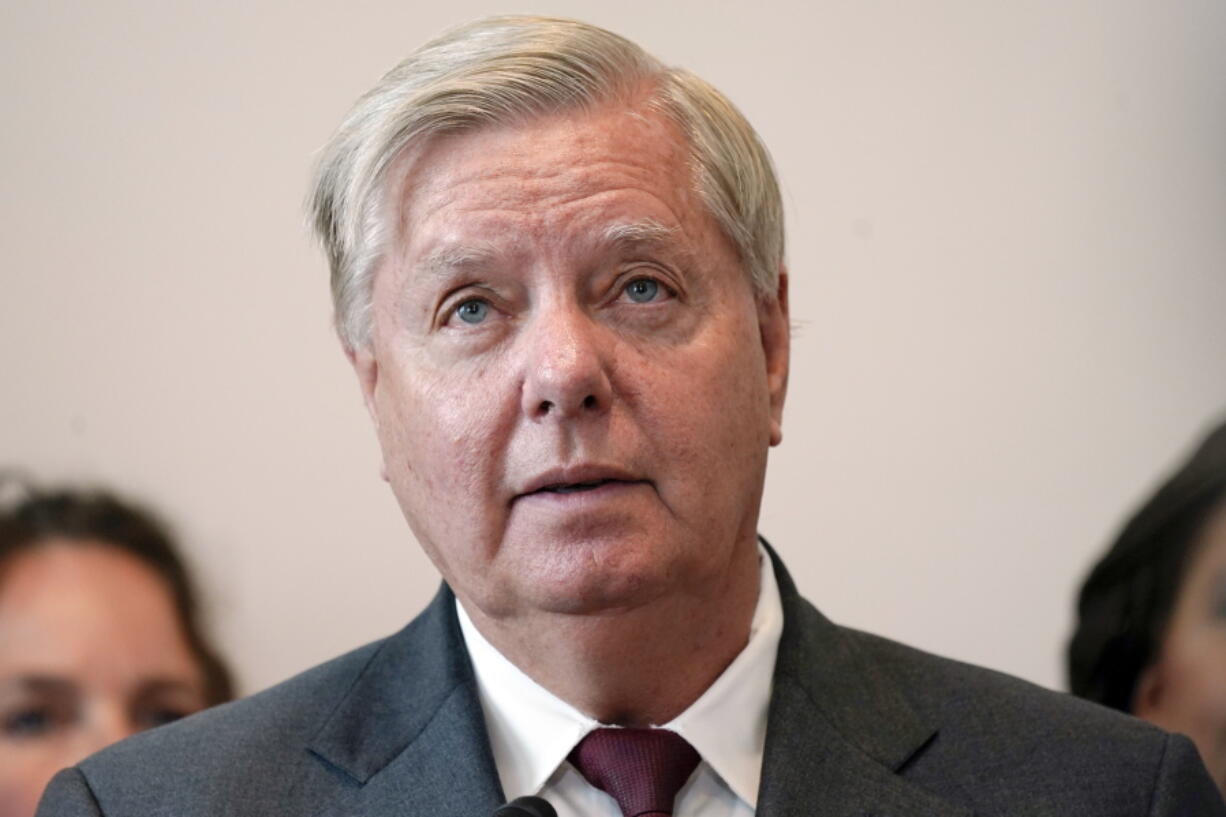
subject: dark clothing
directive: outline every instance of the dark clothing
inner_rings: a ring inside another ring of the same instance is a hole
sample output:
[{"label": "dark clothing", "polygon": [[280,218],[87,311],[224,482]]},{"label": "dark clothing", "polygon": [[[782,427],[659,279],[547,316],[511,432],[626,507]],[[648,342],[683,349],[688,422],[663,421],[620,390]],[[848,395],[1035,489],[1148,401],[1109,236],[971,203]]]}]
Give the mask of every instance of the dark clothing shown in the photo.
[{"label": "dark clothing", "polygon": [[[1124,715],[998,673],[938,658],[878,637],[836,626],[800,597],[790,577],[775,558],[785,619],[771,700],[758,814],[812,817],[1043,816],[1094,817],[1226,817],[1226,809],[1190,742]],[[489,814],[503,801],[474,680],[449,590],[445,586],[428,608],[401,632],[293,678],[265,692],[123,741],[57,776],[48,789],[38,817],[197,817],[366,815],[370,817],[478,817]]]}]

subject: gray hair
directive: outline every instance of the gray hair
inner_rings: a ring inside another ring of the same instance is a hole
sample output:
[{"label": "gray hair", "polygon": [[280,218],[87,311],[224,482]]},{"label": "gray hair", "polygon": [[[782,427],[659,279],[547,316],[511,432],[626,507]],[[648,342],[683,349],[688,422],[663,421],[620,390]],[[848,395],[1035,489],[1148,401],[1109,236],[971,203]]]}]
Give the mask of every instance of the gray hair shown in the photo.
[{"label": "gray hair", "polygon": [[666,67],[631,41],[603,29],[577,21],[554,18],[517,16],[487,18],[456,28],[419,48],[361,97],[322,152],[308,202],[315,228],[329,260],[337,332],[347,349],[369,344],[372,277],[390,240],[394,222],[386,212],[390,167],[405,150],[437,135],[523,120],[566,109],[583,108],[649,88],[648,104],[672,118],[689,140],[692,172],[700,196],[736,248],[758,295],[770,298],[776,290],[784,243],[782,204],[770,157],[752,127],[731,102],[712,86],[686,70]]}]

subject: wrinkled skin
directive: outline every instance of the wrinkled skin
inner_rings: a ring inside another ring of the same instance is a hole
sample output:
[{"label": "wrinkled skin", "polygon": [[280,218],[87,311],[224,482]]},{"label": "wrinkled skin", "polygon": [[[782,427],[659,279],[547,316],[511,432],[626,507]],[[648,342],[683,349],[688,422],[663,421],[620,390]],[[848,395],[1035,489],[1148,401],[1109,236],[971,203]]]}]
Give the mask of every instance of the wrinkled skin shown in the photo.
[{"label": "wrinkled skin", "polygon": [[[401,160],[397,170],[408,180],[394,198],[402,209],[400,235],[374,282],[372,343],[350,351],[381,445],[386,476],[419,542],[478,622],[528,620],[535,616],[610,617],[680,598],[711,614],[711,631],[729,645],[709,652],[725,663],[743,645],[757,586],[755,532],[768,448],[779,441],[788,359],[786,274],[772,297],[756,297],[738,256],[696,194],[682,137],[673,125],[639,104],[622,103],[439,138]],[[724,612],[735,615],[735,627],[722,626]]]}]

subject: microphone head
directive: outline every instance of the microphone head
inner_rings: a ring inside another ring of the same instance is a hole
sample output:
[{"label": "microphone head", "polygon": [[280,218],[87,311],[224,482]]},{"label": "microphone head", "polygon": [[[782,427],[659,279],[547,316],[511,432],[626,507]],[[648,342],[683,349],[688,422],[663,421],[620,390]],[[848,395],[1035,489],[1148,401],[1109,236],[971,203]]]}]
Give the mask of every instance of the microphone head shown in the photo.
[{"label": "microphone head", "polygon": [[495,811],[493,817],[557,817],[557,813],[550,803],[543,798],[532,796],[519,797],[500,807]]}]

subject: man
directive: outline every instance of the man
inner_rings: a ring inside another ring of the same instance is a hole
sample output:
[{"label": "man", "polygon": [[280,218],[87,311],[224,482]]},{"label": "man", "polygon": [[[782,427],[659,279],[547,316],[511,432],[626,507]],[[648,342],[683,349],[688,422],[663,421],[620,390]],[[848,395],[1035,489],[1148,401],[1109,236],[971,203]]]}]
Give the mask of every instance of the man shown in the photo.
[{"label": "man", "polygon": [[768,157],[748,124],[718,92],[687,72],[664,68],[634,45],[600,29],[569,21],[508,17],[471,24],[419,49],[359,102],[324,153],[312,203],[331,265],[338,328],[378,434],[387,478],[413,531],[446,580],[436,601],[404,631],[244,701],[122,744],[58,776],[40,814],[487,815],[505,799],[541,794],[564,816],[622,814],[1217,815],[1226,813],[1188,741],[1094,707],[832,625],[800,597],[779,560],[755,536],[768,448],[779,442],[788,366],[788,307],[779,194]]}]

